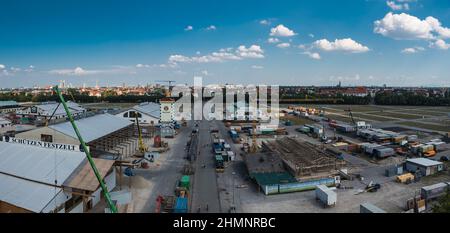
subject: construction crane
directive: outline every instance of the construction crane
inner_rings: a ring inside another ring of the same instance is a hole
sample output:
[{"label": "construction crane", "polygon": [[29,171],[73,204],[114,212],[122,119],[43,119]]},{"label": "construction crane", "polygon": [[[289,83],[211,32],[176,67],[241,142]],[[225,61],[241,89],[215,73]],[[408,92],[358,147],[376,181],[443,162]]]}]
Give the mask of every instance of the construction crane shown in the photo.
[{"label": "construction crane", "polygon": [[139,123],[138,115],[136,112],[135,117],[138,133],[139,148],[139,152],[144,156],[145,156],[145,154],[148,150],[148,148],[144,143],[143,141],[141,129]]},{"label": "construction crane", "polygon": [[66,102],[59,89],[56,85],[53,89],[54,89],[60,100],[68,117],[71,124],[79,140],[83,150],[94,173],[100,185],[103,194],[111,212],[112,213],[117,213],[117,208],[115,204],[113,202],[109,193],[108,189],[99,172],[94,162],[85,142],[82,137],[68,108]]},{"label": "construction crane", "polygon": [[344,111],[348,112],[352,122],[355,127],[357,133],[358,129],[358,126],[355,120],[354,119],[352,112],[352,110],[353,109],[349,108]]},{"label": "construction crane", "polygon": [[177,81],[171,80],[158,80],[155,82],[161,82],[168,83],[168,90],[167,88],[165,95],[167,96],[165,97],[169,97],[171,96],[171,92],[170,90],[172,86],[171,84]]}]

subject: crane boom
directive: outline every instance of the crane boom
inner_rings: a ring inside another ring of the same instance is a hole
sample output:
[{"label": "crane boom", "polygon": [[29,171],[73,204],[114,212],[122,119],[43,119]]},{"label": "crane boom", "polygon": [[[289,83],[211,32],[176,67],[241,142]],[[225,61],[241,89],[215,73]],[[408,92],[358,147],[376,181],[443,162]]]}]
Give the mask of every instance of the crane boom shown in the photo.
[{"label": "crane boom", "polygon": [[107,203],[112,213],[117,213],[117,209],[111,198],[106,185],[101,177],[99,172],[94,162],[85,142],[84,141],[79,131],[69,110],[63,96],[62,95],[57,85],[56,87],[55,85],[54,89],[58,96],[61,102],[75,132],[78,138],[85,153],[89,163],[97,179],[100,184],[102,190]]}]

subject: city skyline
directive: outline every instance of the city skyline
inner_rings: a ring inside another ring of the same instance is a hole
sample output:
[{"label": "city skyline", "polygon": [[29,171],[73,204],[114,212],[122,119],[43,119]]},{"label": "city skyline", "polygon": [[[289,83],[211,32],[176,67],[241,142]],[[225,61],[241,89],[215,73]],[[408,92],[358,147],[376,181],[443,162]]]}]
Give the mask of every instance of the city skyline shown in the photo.
[{"label": "city skyline", "polygon": [[205,84],[218,83],[334,86],[340,81],[345,85],[432,86],[450,86],[448,61],[450,57],[450,21],[449,2],[433,0],[429,1],[417,0],[363,0],[359,1],[286,1],[282,3],[271,1],[230,1],[212,5],[205,1],[150,2],[146,1],[111,1],[107,3],[82,1],[61,3],[49,1],[23,3],[19,1],[3,3],[4,12],[0,17],[0,26],[4,32],[0,36],[0,76],[2,88],[56,85],[61,79],[76,86],[98,82],[100,86],[141,85],[165,79],[191,84],[194,76],[202,76]]}]

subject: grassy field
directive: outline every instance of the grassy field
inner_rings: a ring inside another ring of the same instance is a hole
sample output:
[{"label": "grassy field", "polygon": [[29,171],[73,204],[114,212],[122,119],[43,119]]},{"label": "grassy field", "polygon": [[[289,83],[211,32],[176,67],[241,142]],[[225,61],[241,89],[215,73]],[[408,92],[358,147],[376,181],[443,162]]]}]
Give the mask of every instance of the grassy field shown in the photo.
[{"label": "grassy field", "polygon": [[396,118],[403,119],[420,119],[421,117],[416,115],[412,115],[403,113],[393,112],[387,112],[383,111],[385,112],[369,113],[372,114],[375,116],[384,116]]},{"label": "grassy field", "polygon": [[380,122],[387,121],[392,121],[392,119],[383,117],[381,116],[374,115],[370,113],[365,114],[361,114],[356,113],[352,114],[357,117],[362,117],[360,118],[376,121],[382,121]]},{"label": "grassy field", "polygon": [[402,110],[395,110],[395,112],[399,112],[408,114],[408,113],[420,115],[429,116],[444,116],[448,114],[444,112],[434,111],[435,110],[427,111],[426,109],[414,110],[404,109]]},{"label": "grassy field", "polygon": [[450,131],[450,127],[449,126],[439,125],[435,125],[422,123],[414,122],[410,122],[404,121],[406,122],[401,122],[397,124],[402,125],[408,126],[421,128],[431,130],[446,132]]}]

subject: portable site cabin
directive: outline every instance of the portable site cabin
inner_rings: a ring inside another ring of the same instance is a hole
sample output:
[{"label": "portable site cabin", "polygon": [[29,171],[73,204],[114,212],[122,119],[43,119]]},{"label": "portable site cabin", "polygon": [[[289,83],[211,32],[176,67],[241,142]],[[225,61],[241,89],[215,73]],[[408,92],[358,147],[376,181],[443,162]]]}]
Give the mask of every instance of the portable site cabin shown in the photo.
[{"label": "portable site cabin", "polygon": [[407,159],[406,162],[406,170],[413,173],[420,171],[420,172],[422,176],[426,176],[431,175],[443,170],[443,164],[444,163],[425,158],[416,158],[412,159]]}]

